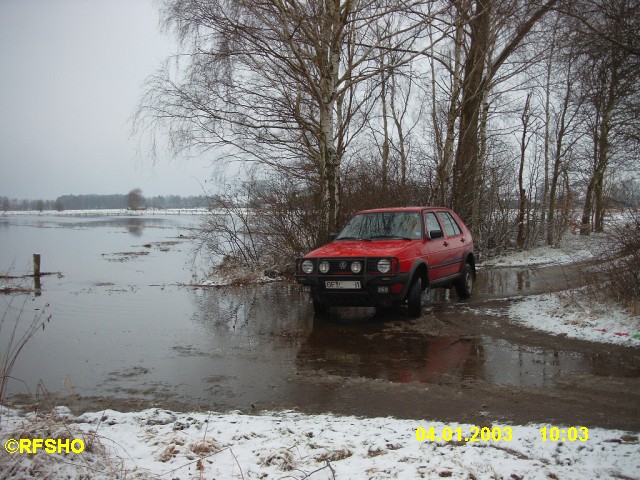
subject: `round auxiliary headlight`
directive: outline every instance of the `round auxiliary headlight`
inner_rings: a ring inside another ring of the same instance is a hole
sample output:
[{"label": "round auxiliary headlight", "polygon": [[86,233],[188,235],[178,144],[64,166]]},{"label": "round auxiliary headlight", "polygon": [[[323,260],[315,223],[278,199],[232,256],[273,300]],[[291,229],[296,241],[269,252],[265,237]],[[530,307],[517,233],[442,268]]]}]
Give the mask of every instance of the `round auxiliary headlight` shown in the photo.
[{"label": "round auxiliary headlight", "polygon": [[330,265],[328,261],[324,260],[319,263],[319,269],[320,273],[326,274],[329,270],[330,269]]},{"label": "round auxiliary headlight", "polygon": [[387,259],[380,259],[377,264],[377,268],[379,272],[385,274],[389,272],[391,268],[391,262]]},{"label": "round auxiliary headlight", "polygon": [[313,262],[310,260],[304,260],[302,263],[302,270],[305,274],[309,274],[312,273],[313,269]]},{"label": "round auxiliary headlight", "polygon": [[358,261],[353,261],[350,267],[352,272],[355,274],[361,273],[360,272],[362,268],[361,263]]}]

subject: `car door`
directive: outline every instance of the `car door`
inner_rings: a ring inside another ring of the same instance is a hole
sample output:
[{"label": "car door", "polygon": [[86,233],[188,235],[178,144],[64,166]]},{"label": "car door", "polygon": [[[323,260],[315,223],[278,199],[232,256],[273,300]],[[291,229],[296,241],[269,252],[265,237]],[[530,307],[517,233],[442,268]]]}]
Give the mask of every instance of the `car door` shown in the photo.
[{"label": "car door", "polygon": [[425,247],[427,251],[425,260],[427,261],[430,282],[437,280],[446,276],[446,263],[448,255],[448,244],[444,230],[434,211],[424,211],[425,236],[426,240]]},{"label": "car door", "polygon": [[464,236],[462,230],[458,225],[452,215],[446,211],[438,211],[437,216],[444,229],[445,234],[445,238],[443,243],[446,250],[442,269],[445,276],[450,276],[459,273],[462,266],[463,258],[466,245]]}]

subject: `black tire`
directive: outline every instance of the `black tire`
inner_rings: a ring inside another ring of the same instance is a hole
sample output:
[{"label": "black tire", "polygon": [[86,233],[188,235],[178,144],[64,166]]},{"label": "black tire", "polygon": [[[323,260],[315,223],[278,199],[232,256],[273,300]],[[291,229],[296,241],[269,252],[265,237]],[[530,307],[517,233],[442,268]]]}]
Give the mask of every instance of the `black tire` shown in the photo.
[{"label": "black tire", "polygon": [[414,318],[420,317],[422,312],[422,296],[421,279],[418,275],[415,279],[411,286],[407,297],[408,315]]},{"label": "black tire", "polygon": [[459,298],[463,299],[467,299],[471,297],[473,290],[474,278],[474,274],[472,266],[467,262],[462,269],[461,273],[461,277],[456,281],[455,286],[456,291]]},{"label": "black tire", "polygon": [[314,313],[318,315],[323,315],[328,313],[328,311],[329,307],[323,303],[314,299],[313,300],[313,305]]}]

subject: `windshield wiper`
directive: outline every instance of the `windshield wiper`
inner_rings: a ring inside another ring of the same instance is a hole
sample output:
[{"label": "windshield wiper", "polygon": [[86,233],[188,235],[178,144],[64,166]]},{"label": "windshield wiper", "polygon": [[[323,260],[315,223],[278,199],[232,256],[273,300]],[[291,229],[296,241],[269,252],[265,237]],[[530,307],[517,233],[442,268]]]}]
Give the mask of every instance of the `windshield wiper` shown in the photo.
[{"label": "windshield wiper", "polygon": [[412,238],[404,236],[396,235],[376,235],[369,238],[372,239],[397,239],[408,240],[412,240]]},{"label": "windshield wiper", "polygon": [[345,236],[343,237],[337,237],[336,240],[363,240],[370,241],[370,239],[368,238],[357,237],[349,236]]}]

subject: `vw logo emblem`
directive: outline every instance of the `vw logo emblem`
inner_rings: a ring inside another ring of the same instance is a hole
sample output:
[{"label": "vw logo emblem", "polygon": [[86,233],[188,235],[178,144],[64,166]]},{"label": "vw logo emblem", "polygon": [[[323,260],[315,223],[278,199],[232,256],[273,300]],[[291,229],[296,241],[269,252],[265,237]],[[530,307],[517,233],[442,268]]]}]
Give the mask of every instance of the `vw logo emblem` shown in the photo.
[{"label": "vw logo emblem", "polygon": [[341,270],[346,270],[347,268],[347,262],[345,261],[341,261],[339,265],[339,266]]}]

